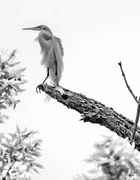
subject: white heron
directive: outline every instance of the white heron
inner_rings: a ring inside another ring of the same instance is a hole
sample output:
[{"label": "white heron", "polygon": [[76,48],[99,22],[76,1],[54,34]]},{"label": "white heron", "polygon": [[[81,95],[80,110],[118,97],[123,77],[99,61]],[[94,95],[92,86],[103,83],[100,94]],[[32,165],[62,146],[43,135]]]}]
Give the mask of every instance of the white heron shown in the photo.
[{"label": "white heron", "polygon": [[[40,31],[38,37],[35,39],[38,40],[41,48],[41,52],[42,56],[41,65],[42,65],[46,68],[47,72],[47,75],[42,84],[44,84],[48,77],[50,79],[51,85],[58,86],[62,76],[63,67],[63,63],[62,59],[64,54],[64,50],[61,41],[61,39],[53,35],[52,31],[51,30],[48,26],[44,25],[40,25],[40,26],[28,28],[24,28],[21,30],[27,30]],[[60,90],[59,87],[58,89]]]}]

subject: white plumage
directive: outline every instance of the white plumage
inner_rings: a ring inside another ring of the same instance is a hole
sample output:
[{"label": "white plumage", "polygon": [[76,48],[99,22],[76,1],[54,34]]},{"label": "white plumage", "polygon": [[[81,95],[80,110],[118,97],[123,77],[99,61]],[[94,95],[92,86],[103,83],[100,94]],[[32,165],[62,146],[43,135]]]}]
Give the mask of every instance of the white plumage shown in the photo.
[{"label": "white plumage", "polygon": [[42,56],[41,65],[43,65],[47,70],[47,76],[43,82],[44,84],[46,80],[49,77],[51,84],[56,85],[54,86],[58,85],[61,79],[62,75],[63,67],[63,63],[62,59],[64,54],[64,52],[61,41],[62,40],[55,36],[54,36],[52,32],[49,27],[48,27],[44,25],[41,25],[36,27],[30,28],[25,28],[22,30],[29,30],[40,31],[38,36],[37,39],[39,42],[41,48],[41,52]]}]

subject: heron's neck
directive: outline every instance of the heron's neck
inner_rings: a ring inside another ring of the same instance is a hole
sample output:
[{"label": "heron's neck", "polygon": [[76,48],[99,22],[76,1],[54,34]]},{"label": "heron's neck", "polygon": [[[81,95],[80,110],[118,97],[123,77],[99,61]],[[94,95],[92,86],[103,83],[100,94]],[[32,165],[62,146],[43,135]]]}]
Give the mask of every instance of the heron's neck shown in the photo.
[{"label": "heron's neck", "polygon": [[45,39],[43,40],[47,40],[45,41],[52,39],[52,36],[54,36],[50,33],[46,31],[42,31],[40,32],[38,37],[43,38]]},{"label": "heron's neck", "polygon": [[44,31],[42,32],[40,32],[38,36],[38,40],[41,47],[41,50],[44,51],[46,49],[50,49],[50,48],[52,45],[52,35]]}]

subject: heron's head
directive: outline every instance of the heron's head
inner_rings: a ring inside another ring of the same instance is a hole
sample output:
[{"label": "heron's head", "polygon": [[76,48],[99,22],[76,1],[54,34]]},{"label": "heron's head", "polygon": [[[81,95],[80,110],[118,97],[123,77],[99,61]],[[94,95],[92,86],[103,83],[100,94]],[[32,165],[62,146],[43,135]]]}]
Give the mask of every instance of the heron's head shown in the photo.
[{"label": "heron's head", "polygon": [[52,32],[50,28],[48,26],[44,25],[40,25],[36,27],[24,28],[21,30],[27,30],[40,31],[46,31],[51,33],[52,35]]}]

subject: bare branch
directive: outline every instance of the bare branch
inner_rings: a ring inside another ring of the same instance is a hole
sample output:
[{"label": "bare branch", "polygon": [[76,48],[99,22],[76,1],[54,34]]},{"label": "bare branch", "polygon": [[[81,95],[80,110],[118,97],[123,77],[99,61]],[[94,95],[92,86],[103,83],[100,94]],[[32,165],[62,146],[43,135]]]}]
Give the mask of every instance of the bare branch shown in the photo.
[{"label": "bare branch", "polygon": [[140,113],[140,96],[139,99],[137,110],[135,122],[134,128],[131,139],[131,143],[132,143],[135,137],[136,132],[139,119]]},{"label": "bare branch", "polygon": [[[76,93],[62,87],[61,87],[65,93],[65,99],[55,88],[46,84],[43,85],[40,85],[40,89],[50,96],[69,108],[73,109],[80,113],[82,117],[81,120],[85,122],[88,122],[101,125],[102,126],[104,126],[112,131],[113,131],[123,138],[127,138],[131,141],[132,131],[134,126],[134,122],[113,110],[113,108],[106,107],[105,105],[95,100],[89,98],[79,93]],[[140,152],[140,129],[138,126],[137,128],[137,132],[135,136],[135,143],[136,147]]]},{"label": "bare branch", "polygon": [[128,83],[124,72],[122,67],[122,63],[120,61],[118,64],[120,67],[122,74],[123,77],[127,87],[129,91],[133,97],[136,102],[139,103],[136,96],[134,94]]}]

